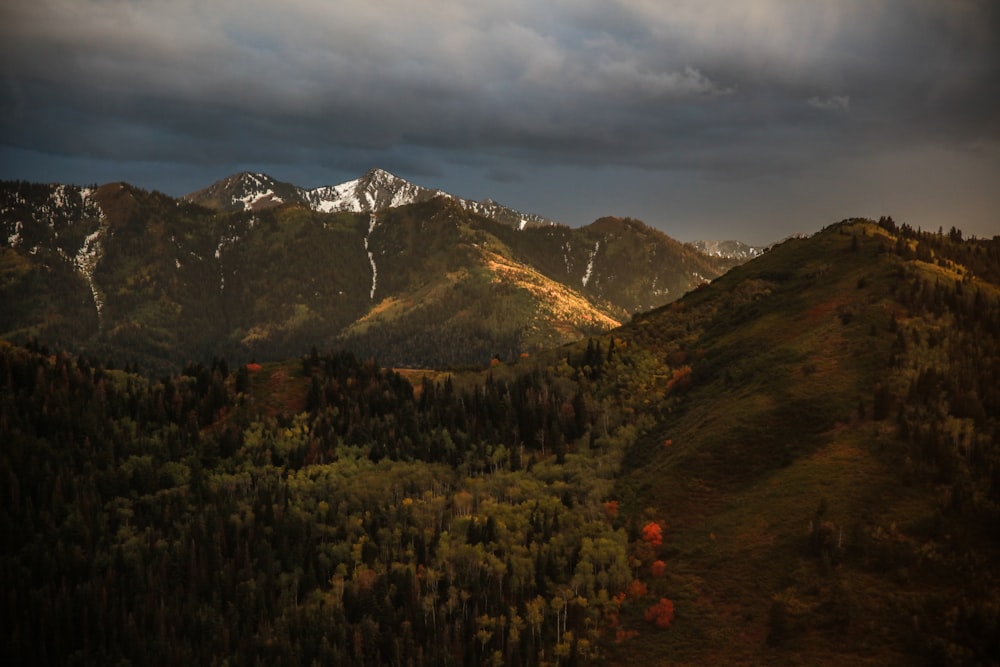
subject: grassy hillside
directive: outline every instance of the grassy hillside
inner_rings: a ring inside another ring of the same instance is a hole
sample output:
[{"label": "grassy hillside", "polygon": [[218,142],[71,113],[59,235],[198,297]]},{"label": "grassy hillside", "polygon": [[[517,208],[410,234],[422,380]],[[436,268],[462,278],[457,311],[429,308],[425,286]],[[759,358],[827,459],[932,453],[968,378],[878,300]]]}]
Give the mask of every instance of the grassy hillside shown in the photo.
[{"label": "grassy hillside", "polygon": [[[681,394],[654,391],[648,407],[656,422],[629,451],[617,490],[632,512],[660,519],[668,527],[662,552],[667,574],[652,587],[653,595],[669,595],[678,609],[674,626],[666,633],[643,633],[616,648],[615,659],[650,664],[955,664],[990,664],[998,659],[1000,579],[998,405],[996,393],[998,285],[978,278],[955,260],[970,249],[941,237],[902,234],[893,229],[859,221],[835,226],[808,240],[791,240],[675,305],[636,320],[617,335],[648,352],[691,368],[690,382]],[[917,380],[929,367],[942,376],[962,377],[959,397],[935,386],[929,410],[917,405]],[[935,290],[960,294],[953,310],[910,295]],[[924,259],[891,250],[920,244]],[[980,303],[978,319],[964,319],[965,304]],[[972,251],[996,255],[995,241]]]},{"label": "grassy hillside", "polygon": [[579,291],[535,268],[531,258],[510,242],[523,233],[469,214],[456,204],[438,200],[388,211],[380,216],[370,242],[381,248],[374,260],[378,268],[375,306],[363,317],[345,329],[334,344],[368,356],[391,360],[396,365],[429,365],[439,367],[484,364],[496,356],[507,360],[615,328],[625,316],[625,311],[608,303],[588,301]]},{"label": "grassy hillside", "polygon": [[519,232],[509,229],[496,229],[497,236],[519,256],[529,258],[531,264],[547,275],[563,281],[599,302],[613,304],[626,315],[651,309],[676,299],[700,283],[713,279],[736,263],[707,256],[634,219],[606,217],[577,230],[559,226],[531,228]]}]

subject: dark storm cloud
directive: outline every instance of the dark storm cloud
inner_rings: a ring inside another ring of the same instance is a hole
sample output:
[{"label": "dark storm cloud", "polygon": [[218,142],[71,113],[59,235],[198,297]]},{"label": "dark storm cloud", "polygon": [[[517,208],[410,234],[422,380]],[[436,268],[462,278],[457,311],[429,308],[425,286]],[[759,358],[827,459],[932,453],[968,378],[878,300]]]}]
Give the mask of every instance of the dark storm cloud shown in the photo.
[{"label": "dark storm cloud", "polygon": [[[375,165],[414,175],[450,177],[474,164],[480,184],[465,172],[459,182],[484,190],[483,182],[530,187],[529,172],[541,179],[584,167],[647,171],[693,184],[684,197],[713,188],[770,174],[838,180],[835,163],[855,174],[887,155],[942,150],[978,153],[978,167],[995,160],[1000,139],[1000,47],[997,3],[987,0],[913,0],[735,3],[731,2],[628,0],[483,1],[290,1],[12,0],[0,13],[0,142],[6,163],[26,154],[108,163],[189,165],[199,174],[238,165],[285,165],[280,176],[313,174],[302,185],[340,173],[348,177]],[[644,210],[617,212],[649,218],[655,214],[655,183],[648,184],[637,200],[650,202]],[[569,208],[554,202],[543,213],[555,216]],[[14,178],[17,165],[5,164],[2,175]]]}]

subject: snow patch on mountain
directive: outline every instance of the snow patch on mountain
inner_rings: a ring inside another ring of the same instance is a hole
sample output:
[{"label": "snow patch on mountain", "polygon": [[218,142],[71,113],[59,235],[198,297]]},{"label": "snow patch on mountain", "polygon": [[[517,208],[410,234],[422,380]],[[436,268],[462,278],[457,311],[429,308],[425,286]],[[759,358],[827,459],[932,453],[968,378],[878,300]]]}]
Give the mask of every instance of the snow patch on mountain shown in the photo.
[{"label": "snow patch on mountain", "polygon": [[752,246],[743,242],[735,240],[700,240],[692,243],[691,245],[701,252],[707,255],[731,259],[738,259],[749,260],[761,254],[766,251],[766,247]]},{"label": "snow patch on mountain", "polygon": [[356,179],[339,185],[321,187],[306,192],[307,201],[313,210],[328,213],[339,211],[358,212],[363,212],[359,201],[353,196],[360,179]]},{"label": "snow patch on mountain", "polygon": [[23,231],[23,221],[16,221],[14,224],[14,230],[7,238],[7,244],[12,248],[17,248],[22,244],[23,240],[20,233]]},{"label": "snow patch on mountain", "polygon": [[94,271],[103,254],[104,247],[102,241],[107,234],[109,228],[105,214],[94,196],[96,190],[92,188],[82,188],[80,192],[81,202],[84,211],[91,216],[97,215],[98,225],[96,230],[85,237],[84,242],[78,251],[74,263],[84,276],[91,291],[97,313],[99,329],[103,324],[103,314],[104,298],[94,278]]},{"label": "snow patch on mountain", "polygon": [[371,212],[370,217],[368,232],[364,238],[364,247],[368,257],[372,270],[372,281],[370,291],[370,299],[373,301],[377,285],[377,266],[374,258],[374,254],[370,248],[369,239],[377,224],[377,218],[375,214]]},{"label": "snow patch on mountain", "polygon": [[97,311],[99,326],[101,319],[104,302],[100,291],[94,279],[93,274],[103,252],[102,240],[103,228],[99,229],[86,236],[74,259],[74,265],[84,276],[90,289]]},{"label": "snow patch on mountain", "polygon": [[233,203],[241,202],[246,210],[252,209],[263,200],[271,201],[277,204],[283,203],[283,199],[276,196],[273,189],[268,189],[263,192],[252,192],[248,193],[242,197],[234,197]]},{"label": "snow patch on mountain", "polygon": [[589,258],[587,267],[584,275],[582,278],[582,283],[583,287],[586,287],[592,275],[594,265],[594,261],[600,248],[600,241],[596,241]]}]

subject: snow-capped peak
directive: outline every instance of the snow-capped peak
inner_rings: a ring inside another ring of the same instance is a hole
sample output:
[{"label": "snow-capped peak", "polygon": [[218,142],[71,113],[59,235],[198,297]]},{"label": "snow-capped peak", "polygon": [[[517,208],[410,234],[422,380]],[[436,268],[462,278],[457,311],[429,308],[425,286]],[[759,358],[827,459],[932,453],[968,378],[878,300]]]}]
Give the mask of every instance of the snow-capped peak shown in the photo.
[{"label": "snow-capped peak", "polygon": [[362,213],[370,213],[427,200],[439,196],[442,192],[415,185],[384,170],[375,168],[369,171],[360,178],[337,185],[316,188],[305,192],[307,203],[315,210],[326,212],[343,211]]},{"label": "snow-capped peak", "polygon": [[425,201],[439,197],[446,197],[469,211],[521,229],[531,226],[554,224],[549,220],[537,215],[521,213],[489,199],[479,202],[454,196],[443,191],[416,185],[381,168],[373,168],[359,178],[339,184],[307,189],[278,181],[266,174],[255,172],[241,172],[185,197],[189,201],[224,210],[256,210],[291,202],[302,203],[319,212],[376,213],[387,209]]},{"label": "snow-capped peak", "polygon": [[278,181],[265,173],[257,172],[240,172],[184,197],[188,201],[223,210],[257,210],[274,206],[290,201],[302,201],[302,190],[296,186]]}]

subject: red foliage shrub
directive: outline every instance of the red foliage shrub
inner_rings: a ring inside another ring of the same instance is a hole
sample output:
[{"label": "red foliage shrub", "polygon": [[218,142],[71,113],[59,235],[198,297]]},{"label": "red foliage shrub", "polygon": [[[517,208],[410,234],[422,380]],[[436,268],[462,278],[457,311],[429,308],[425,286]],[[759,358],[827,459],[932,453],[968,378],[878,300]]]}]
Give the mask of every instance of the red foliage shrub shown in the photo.
[{"label": "red foliage shrub", "polygon": [[249,363],[245,365],[249,372],[259,372],[262,368],[261,364],[257,363]]},{"label": "red foliage shrub", "polygon": [[603,507],[605,515],[608,520],[612,520],[618,516],[619,512],[619,505],[618,501],[614,500],[609,500],[603,503]]},{"label": "red foliage shrub", "polygon": [[666,598],[661,598],[658,603],[648,608],[644,616],[645,620],[654,624],[659,628],[664,629],[669,628],[673,621],[675,615],[673,602]]},{"label": "red foliage shrub", "polygon": [[642,539],[652,546],[657,547],[662,545],[662,527],[656,522],[651,521],[644,526],[642,530]]},{"label": "red foliage shrub", "polygon": [[628,586],[627,593],[629,597],[641,597],[646,595],[648,591],[648,588],[646,584],[635,578]]},{"label": "red foliage shrub", "polygon": [[664,561],[660,560],[657,560],[652,563],[651,568],[652,576],[658,578],[664,575],[666,569],[666,565]]}]

